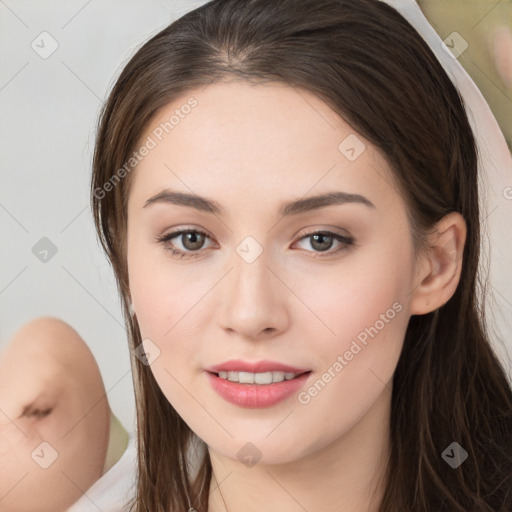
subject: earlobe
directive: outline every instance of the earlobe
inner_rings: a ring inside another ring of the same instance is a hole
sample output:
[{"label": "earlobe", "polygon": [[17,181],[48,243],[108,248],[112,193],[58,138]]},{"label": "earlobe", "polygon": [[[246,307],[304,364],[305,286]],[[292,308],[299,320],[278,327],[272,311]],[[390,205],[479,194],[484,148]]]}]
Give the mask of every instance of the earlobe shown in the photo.
[{"label": "earlobe", "polygon": [[434,228],[433,232],[429,237],[429,249],[418,258],[416,276],[414,287],[411,293],[410,313],[414,315],[420,315],[429,313],[444,305],[454,294],[459,282],[462,268],[464,246],[466,238],[466,224],[462,215],[456,212],[452,212],[439,221]]}]

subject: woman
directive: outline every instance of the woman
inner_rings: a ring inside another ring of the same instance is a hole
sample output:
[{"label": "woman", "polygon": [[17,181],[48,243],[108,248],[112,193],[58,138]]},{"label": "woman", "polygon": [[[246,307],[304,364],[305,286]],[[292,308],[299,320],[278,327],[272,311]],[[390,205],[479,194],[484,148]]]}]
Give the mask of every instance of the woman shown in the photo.
[{"label": "woman", "polygon": [[395,10],[380,1],[216,0],[183,16],[146,43],[124,68],[103,110],[96,145],[92,184],[92,203],[98,235],[114,268],[124,308],[133,358],[138,422],[138,488],[132,511],[196,510],[203,512],[246,510],[429,511],[509,511],[512,507],[512,392],[504,370],[490,347],[475,292],[480,240],[476,147],[474,137],[458,92],[422,38]]}]

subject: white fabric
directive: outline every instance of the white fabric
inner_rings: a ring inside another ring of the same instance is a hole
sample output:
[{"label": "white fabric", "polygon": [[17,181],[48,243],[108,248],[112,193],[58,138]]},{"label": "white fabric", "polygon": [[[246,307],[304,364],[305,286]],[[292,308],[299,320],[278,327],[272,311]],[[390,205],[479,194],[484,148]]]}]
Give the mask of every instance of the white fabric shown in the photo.
[{"label": "white fabric", "polygon": [[130,434],[127,448],[118,462],[88,489],[80,499],[66,511],[69,512],[124,512],[128,510],[127,505],[131,498],[135,496],[135,488],[136,462],[137,458],[136,447],[136,442],[133,434]]}]

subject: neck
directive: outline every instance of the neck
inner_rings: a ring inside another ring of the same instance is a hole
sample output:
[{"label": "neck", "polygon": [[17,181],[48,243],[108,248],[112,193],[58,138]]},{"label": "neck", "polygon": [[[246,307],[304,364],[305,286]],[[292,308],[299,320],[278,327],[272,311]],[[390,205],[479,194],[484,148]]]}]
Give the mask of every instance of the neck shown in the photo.
[{"label": "neck", "polygon": [[325,512],[377,512],[384,492],[386,466],[389,455],[389,420],[391,391],[386,387],[378,400],[359,422],[343,435],[327,446],[302,458],[286,464],[272,465],[257,464],[249,468],[238,461],[221,455],[209,448],[213,472],[211,483],[208,512],[230,512],[241,510],[252,512],[263,510],[267,512],[296,512],[300,510],[321,510]]}]

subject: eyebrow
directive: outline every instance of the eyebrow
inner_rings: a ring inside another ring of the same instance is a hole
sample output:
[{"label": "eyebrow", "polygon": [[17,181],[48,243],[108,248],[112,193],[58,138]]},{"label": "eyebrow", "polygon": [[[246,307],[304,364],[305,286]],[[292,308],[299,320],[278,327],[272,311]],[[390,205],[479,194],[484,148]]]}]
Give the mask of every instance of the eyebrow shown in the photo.
[{"label": "eyebrow", "polygon": [[[289,216],[307,212],[332,205],[341,205],[351,203],[362,204],[373,209],[376,206],[368,199],[362,195],[343,192],[339,191],[335,191],[292,201],[282,204],[279,210],[280,216]],[[142,208],[158,203],[167,203],[194,208],[200,211],[221,216],[225,215],[225,210],[218,202],[198,195],[165,189],[147,200]]]}]

